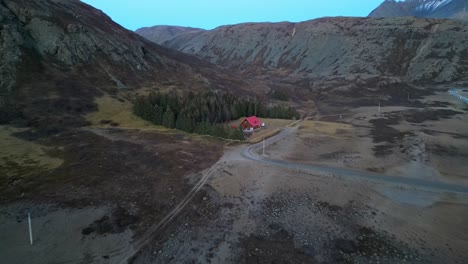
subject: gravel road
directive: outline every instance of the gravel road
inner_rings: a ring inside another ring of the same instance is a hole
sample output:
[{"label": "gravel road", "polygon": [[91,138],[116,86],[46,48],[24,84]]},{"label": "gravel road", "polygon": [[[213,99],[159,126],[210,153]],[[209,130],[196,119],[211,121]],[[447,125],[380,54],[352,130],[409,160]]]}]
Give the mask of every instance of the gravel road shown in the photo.
[{"label": "gravel road", "polygon": [[307,164],[296,163],[288,161],[271,159],[257,153],[262,152],[263,143],[266,147],[286,137],[293,135],[297,130],[299,126],[285,128],[279,133],[277,135],[257,144],[248,147],[242,150],[242,157],[255,161],[277,166],[320,174],[321,175],[332,175],[352,178],[370,181],[378,183],[385,183],[400,186],[439,192],[454,193],[468,195],[468,186],[447,183],[414,178],[410,178],[398,176],[387,175],[363,171],[349,169]]}]

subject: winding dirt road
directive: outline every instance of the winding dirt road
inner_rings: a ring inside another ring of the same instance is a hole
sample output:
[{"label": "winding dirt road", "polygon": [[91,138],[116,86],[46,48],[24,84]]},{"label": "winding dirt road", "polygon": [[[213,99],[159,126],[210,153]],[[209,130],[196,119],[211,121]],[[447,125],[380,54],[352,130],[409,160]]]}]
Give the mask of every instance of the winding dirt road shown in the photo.
[{"label": "winding dirt road", "polygon": [[[374,173],[343,168],[330,167],[319,165],[296,163],[283,160],[278,160],[270,159],[259,154],[264,144],[268,146],[286,137],[293,135],[297,131],[298,126],[285,128],[278,134],[262,142],[252,145],[248,145],[240,148],[240,154],[243,158],[257,162],[281,167],[296,170],[312,173],[326,177],[332,175],[355,179],[406,187],[423,190],[468,195],[468,186],[447,183],[413,178],[408,178]],[[152,226],[145,235],[133,244],[132,248],[135,253],[139,251],[156,235],[166,226],[172,222],[175,218],[192,199],[195,195],[209,180],[220,164],[224,162],[223,158],[205,172],[200,180],[180,203],[158,223]],[[120,262],[124,263],[133,256],[133,254]]]},{"label": "winding dirt road", "polygon": [[[221,160],[220,160],[210,168],[202,174],[202,177],[178,205],[171,210],[161,221],[150,227],[150,229],[142,237],[132,244],[132,248],[135,253],[137,253],[155,236],[166,226],[174,220],[183,209],[186,206],[208,181],[216,170]],[[128,263],[128,260],[135,254],[133,254],[123,259],[120,263]]]},{"label": "winding dirt road", "polygon": [[[424,190],[468,195],[468,186],[435,181],[431,181],[422,179],[388,175],[350,169],[344,168],[331,167],[320,165],[298,163],[282,160],[275,160],[258,154],[264,145],[261,141],[260,143],[244,148],[241,154],[244,158],[271,165],[313,173],[321,175],[332,175],[357,179],[371,181],[377,183],[386,183],[394,185]],[[283,129],[280,133],[275,136],[265,140],[265,146],[268,146],[280,140],[293,134],[297,131],[298,127],[297,126]]]}]

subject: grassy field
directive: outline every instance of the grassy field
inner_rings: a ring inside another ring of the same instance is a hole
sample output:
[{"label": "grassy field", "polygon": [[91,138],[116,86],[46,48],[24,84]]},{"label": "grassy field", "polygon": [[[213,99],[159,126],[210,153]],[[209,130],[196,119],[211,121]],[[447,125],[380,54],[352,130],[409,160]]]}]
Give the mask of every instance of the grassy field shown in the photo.
[{"label": "grassy field", "polygon": [[132,109],[133,105],[129,101],[122,102],[107,95],[96,99],[95,101],[98,106],[98,111],[92,113],[87,115],[86,118],[91,124],[92,126],[101,127],[105,127],[114,126],[124,128],[147,130],[167,131],[168,129],[161,126],[157,126],[148,121],[142,119],[134,114]]},{"label": "grassy field", "polygon": [[[33,172],[44,170],[44,171],[54,169],[62,165],[63,160],[49,156],[47,152],[52,150],[52,149],[30,141],[23,140],[13,136],[12,134],[16,132],[20,132],[23,130],[7,126],[0,126],[0,177],[23,177],[27,176]],[[1,183],[6,179],[1,179]]]},{"label": "grassy field", "polygon": [[304,121],[302,122],[299,130],[303,133],[305,134],[310,133],[315,133],[331,135],[336,135],[341,130],[350,130],[353,128],[352,125],[340,123],[331,122],[315,121],[311,121],[307,120],[309,121]]},{"label": "grassy field", "polygon": [[[86,118],[91,124],[94,127],[106,128],[107,127],[116,127],[126,129],[138,129],[144,131],[151,131],[168,132],[173,130],[164,127],[155,125],[133,114],[132,106],[133,106],[129,101],[122,102],[107,95],[94,100],[98,106],[98,111],[92,113],[87,115]],[[279,129],[287,126],[296,121],[292,120],[276,119],[264,118],[259,119],[266,124],[266,127],[257,130],[248,141],[254,143],[265,138],[275,135],[279,130]],[[229,126],[239,126],[244,119],[244,117],[236,120],[229,122]],[[196,137],[204,137],[206,136],[192,135]]]}]

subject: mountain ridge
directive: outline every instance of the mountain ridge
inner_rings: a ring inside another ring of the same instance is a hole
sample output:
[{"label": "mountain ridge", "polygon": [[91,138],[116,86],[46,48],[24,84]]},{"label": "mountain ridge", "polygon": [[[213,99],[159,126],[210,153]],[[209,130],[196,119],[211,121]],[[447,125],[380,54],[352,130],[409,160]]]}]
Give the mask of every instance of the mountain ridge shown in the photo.
[{"label": "mountain ridge", "polygon": [[18,1],[0,0],[1,37],[0,42],[0,57],[2,61],[0,68],[0,109],[13,103],[30,125],[43,126],[52,123],[62,126],[81,126],[87,123],[81,116],[96,109],[93,99],[104,94],[114,94],[119,91],[132,93],[140,88],[152,89],[173,88],[198,90],[202,89],[234,89],[241,94],[244,80],[235,75],[196,57],[160,46],[120,26],[102,12],[80,1],[70,0],[61,1],[51,0],[22,0]]},{"label": "mountain ridge", "polygon": [[200,32],[204,31],[204,29],[188,27],[161,25],[162,26],[144,27],[139,29],[134,32],[140,35],[145,35],[147,39],[156,43],[157,44],[163,44],[164,42],[172,39],[183,34],[191,33]]},{"label": "mountain ridge", "polygon": [[467,13],[468,3],[466,0],[408,0],[402,1],[386,0],[370,13],[368,17],[388,17],[411,16],[426,18],[447,18],[468,20],[468,11]]},{"label": "mountain ridge", "polygon": [[467,78],[463,75],[468,70],[467,57],[467,35],[468,23],[456,20],[443,20],[408,18],[354,18],[339,17],[335,18],[323,18],[297,23],[284,22],[278,23],[245,23],[236,25],[222,26],[212,30],[180,35],[171,40],[165,41],[163,45],[190,54],[196,55],[228,69],[242,70],[244,74],[257,76],[267,72],[273,72],[281,76],[296,76],[307,78],[326,78],[336,76],[359,75],[400,77],[411,82],[452,82]]}]

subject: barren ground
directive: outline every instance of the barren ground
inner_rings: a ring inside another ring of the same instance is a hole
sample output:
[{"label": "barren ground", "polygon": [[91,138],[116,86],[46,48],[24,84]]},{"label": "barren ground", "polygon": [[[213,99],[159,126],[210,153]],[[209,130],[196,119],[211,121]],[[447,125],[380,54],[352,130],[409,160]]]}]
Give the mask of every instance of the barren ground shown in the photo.
[{"label": "barren ground", "polygon": [[306,121],[302,123],[296,136],[286,138],[266,149],[266,153],[272,158],[289,160],[304,163],[322,164],[337,167],[353,168],[397,176],[413,177],[443,181],[468,184],[468,125],[468,116],[464,110],[458,107],[458,102],[446,93],[431,97],[431,100],[446,101],[452,104],[447,107],[382,107],[380,114],[377,107],[362,107],[353,109],[350,113],[341,117],[333,116],[340,123],[313,121]]},{"label": "barren ground", "polygon": [[[215,263],[465,263],[467,258],[468,229],[465,223],[468,218],[468,196],[462,193],[433,191],[326,174],[312,174],[295,168],[284,168],[249,160],[240,154],[247,144],[222,148],[226,143],[209,137],[195,136],[150,126],[118,109],[87,116],[94,126],[47,135],[10,127],[1,127],[0,154],[3,174],[0,180],[0,257],[4,263],[123,263]],[[309,120],[298,123],[297,132],[266,148],[268,158],[300,163],[319,164],[398,176],[453,183],[468,186],[466,174],[468,136],[466,108],[454,98],[441,93],[425,97],[417,106],[383,106],[379,115],[376,107],[355,107],[351,110],[317,117],[323,121]],[[29,246],[27,213],[32,215],[34,244]],[[116,104],[113,99],[103,98],[98,105]],[[195,193],[200,179],[208,179],[207,184]]]},{"label": "barren ground", "polygon": [[146,249],[134,259],[134,263],[271,263],[277,261],[288,263],[437,263],[448,260],[453,263],[463,263],[467,257],[465,249],[468,241],[467,230],[463,223],[468,215],[468,196],[420,191],[408,188],[397,188],[383,184],[374,184],[326,175],[314,175],[249,161],[239,156],[239,149],[232,149],[226,153],[220,163],[216,164],[216,172],[204,193],[200,193],[194,202],[160,238],[157,242],[150,243]]},{"label": "barren ground", "polygon": [[[424,190],[329,175],[309,174],[297,169],[287,169],[247,160],[239,154],[242,146],[227,151],[215,167],[215,173],[207,188],[195,199],[193,204],[155,241],[133,259],[134,263],[391,263],[464,263],[468,257],[466,250],[468,243],[467,229],[463,222],[468,216],[468,197],[464,194]],[[266,155],[270,158],[303,163],[315,163],[407,177],[418,177],[425,180],[456,183],[467,186],[466,171],[467,117],[462,105],[443,93],[425,97],[427,101],[446,101],[445,107],[382,107],[380,116],[376,107],[356,108],[342,116],[336,115],[324,118],[335,122],[305,121],[299,124],[299,132],[267,147]]]},{"label": "barren ground", "polygon": [[[2,153],[2,169],[3,174],[0,183],[0,242],[0,254],[3,263],[81,263],[100,262],[115,263],[134,254],[132,242],[165,216],[189,191],[193,182],[201,177],[200,172],[214,164],[221,157],[223,143],[210,138],[189,136],[175,131],[161,132],[114,128],[90,128],[63,132],[50,137],[42,137],[32,131],[2,127],[2,133],[7,139],[0,142],[3,150],[13,144],[15,152]],[[27,225],[27,213],[31,213],[35,242],[30,247]]]}]

